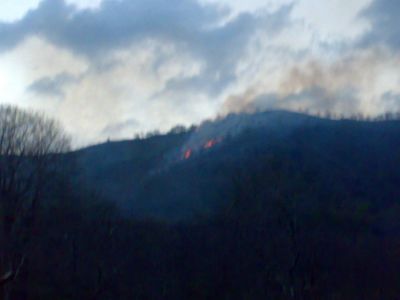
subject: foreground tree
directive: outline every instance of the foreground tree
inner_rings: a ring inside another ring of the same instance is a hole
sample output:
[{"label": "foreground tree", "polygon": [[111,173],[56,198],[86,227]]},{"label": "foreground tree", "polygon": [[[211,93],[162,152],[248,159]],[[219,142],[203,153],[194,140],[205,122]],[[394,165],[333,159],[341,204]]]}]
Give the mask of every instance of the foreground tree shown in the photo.
[{"label": "foreground tree", "polygon": [[7,298],[7,284],[13,281],[18,275],[20,269],[23,265],[28,249],[29,240],[33,233],[40,203],[47,184],[58,167],[59,154],[69,150],[70,141],[59,124],[41,114],[27,111],[11,106],[2,105],[0,109],[0,287],[2,291],[0,297]]}]

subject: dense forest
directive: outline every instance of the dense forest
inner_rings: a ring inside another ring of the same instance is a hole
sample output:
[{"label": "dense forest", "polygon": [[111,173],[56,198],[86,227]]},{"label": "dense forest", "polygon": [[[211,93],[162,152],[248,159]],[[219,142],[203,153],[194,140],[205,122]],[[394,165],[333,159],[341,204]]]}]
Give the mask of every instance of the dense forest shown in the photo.
[{"label": "dense forest", "polygon": [[[157,134],[126,141],[111,142],[71,151],[61,130],[51,120],[4,106],[0,111],[0,205],[1,243],[0,286],[2,299],[335,299],[397,299],[400,292],[400,186],[400,121],[389,116],[374,120],[325,118],[281,111],[232,115],[189,129],[178,127],[165,134]],[[41,124],[32,132],[27,131],[33,124]]]}]

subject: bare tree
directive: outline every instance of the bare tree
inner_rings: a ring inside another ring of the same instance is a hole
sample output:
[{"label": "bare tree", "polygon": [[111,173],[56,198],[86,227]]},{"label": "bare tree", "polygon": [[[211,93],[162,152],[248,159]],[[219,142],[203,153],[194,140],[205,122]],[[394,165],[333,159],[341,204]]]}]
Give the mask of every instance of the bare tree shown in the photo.
[{"label": "bare tree", "polygon": [[38,207],[47,183],[57,168],[57,161],[61,153],[69,150],[69,139],[57,122],[40,114],[5,105],[0,105],[0,286],[3,290],[0,297],[7,298],[6,283],[12,282],[17,276],[26,256],[26,245],[30,239],[37,215]]}]

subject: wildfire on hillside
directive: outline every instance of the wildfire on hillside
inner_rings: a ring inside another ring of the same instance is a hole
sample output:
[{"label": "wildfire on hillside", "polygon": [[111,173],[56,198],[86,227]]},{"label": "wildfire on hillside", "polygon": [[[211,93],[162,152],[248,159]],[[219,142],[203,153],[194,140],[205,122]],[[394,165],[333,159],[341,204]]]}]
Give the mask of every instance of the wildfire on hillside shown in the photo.
[{"label": "wildfire on hillside", "polygon": [[217,144],[217,140],[215,139],[210,139],[212,140],[208,140],[203,146],[204,149],[208,149],[211,148]]},{"label": "wildfire on hillside", "polygon": [[189,159],[191,157],[192,153],[192,149],[187,149],[184,153],[184,159]]},{"label": "wildfire on hillside", "polygon": [[[205,150],[207,150],[213,147],[222,141],[222,138],[214,138],[209,140],[208,140],[203,144],[201,148]],[[183,159],[187,160],[188,159],[192,156],[193,152],[193,149],[189,148],[187,148],[183,153]]]}]

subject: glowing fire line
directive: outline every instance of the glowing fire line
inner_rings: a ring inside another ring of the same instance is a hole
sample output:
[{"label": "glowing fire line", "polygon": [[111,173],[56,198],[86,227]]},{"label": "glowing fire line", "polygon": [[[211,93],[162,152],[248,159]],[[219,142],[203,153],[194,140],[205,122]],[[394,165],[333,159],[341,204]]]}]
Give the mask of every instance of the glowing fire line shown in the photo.
[{"label": "glowing fire line", "polygon": [[[222,138],[214,138],[216,139],[211,139],[206,141],[203,145],[202,148],[206,150],[207,150],[213,147],[217,144],[221,142],[222,140]],[[188,159],[192,156],[193,152],[193,149],[189,148],[183,152],[183,159]]]},{"label": "glowing fire line", "polygon": [[184,159],[189,159],[191,157],[192,153],[192,149],[187,149],[184,153]]}]

